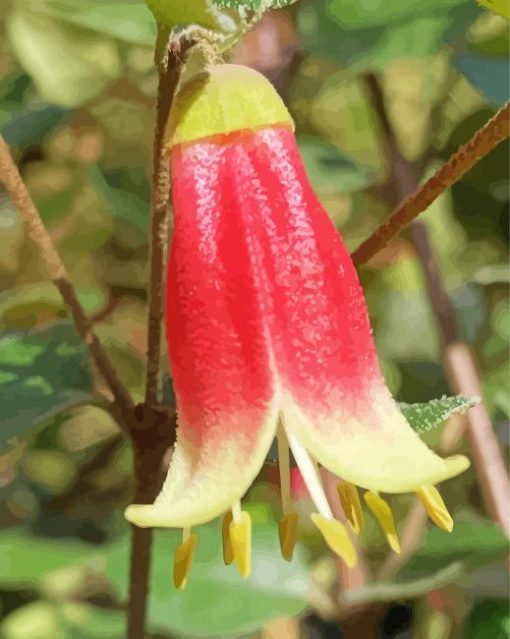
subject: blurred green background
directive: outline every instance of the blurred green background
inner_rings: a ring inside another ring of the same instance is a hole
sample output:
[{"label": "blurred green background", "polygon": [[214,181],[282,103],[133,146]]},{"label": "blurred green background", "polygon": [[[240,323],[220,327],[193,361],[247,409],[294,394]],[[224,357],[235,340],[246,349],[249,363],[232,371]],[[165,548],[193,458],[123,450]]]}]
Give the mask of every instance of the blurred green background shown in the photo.
[{"label": "blurred green background", "polygon": [[[143,399],[150,181],[156,76],[153,63],[156,24],[148,8],[136,0],[8,0],[0,6],[0,127],[100,338],[136,401]],[[5,639],[118,639],[123,636],[128,563],[128,530],[121,513],[132,495],[131,453],[101,395],[102,388],[12,204],[0,190],[0,371],[2,427],[0,433],[0,638]],[[351,250],[358,246],[390,212],[395,202],[381,132],[366,86],[366,73],[378,76],[402,155],[425,177],[463,143],[508,99],[508,31],[506,19],[480,8],[473,0],[310,0],[270,13],[229,53],[229,59],[256,67],[272,80],[290,107],[310,179]],[[156,534],[149,627],[152,637],[326,638],[344,636],[335,591],[336,574],[333,560],[304,517],[300,533],[302,540],[291,565],[279,557],[277,533],[279,506],[276,469],[268,463],[246,500],[254,521],[254,571],[246,582],[222,564],[219,526],[204,526],[188,588],[177,594],[171,583],[173,549],[178,539],[171,531]],[[443,494],[457,521],[451,536],[430,526],[417,553],[390,582],[368,585],[356,594],[378,611],[379,637],[401,639],[503,639],[509,636],[507,544],[502,533],[487,517],[473,469],[444,486]],[[475,348],[480,361],[485,399],[500,443],[507,451],[510,404],[507,388],[510,327],[508,300],[508,145],[502,144],[455,186],[439,198],[421,218],[429,231],[446,286],[459,316],[463,339]],[[441,363],[440,343],[420,264],[406,232],[361,270],[385,378],[400,402],[422,402],[449,393]],[[236,27],[235,12],[218,10],[207,0],[165,4],[165,18],[174,24],[195,19],[231,34]],[[361,540],[374,570],[384,561],[388,547],[372,520]],[[407,495],[391,501],[400,522],[413,499]],[[311,509],[305,494],[299,503],[304,513]],[[438,446],[437,432],[427,440]],[[469,454],[466,443],[456,448]]]}]

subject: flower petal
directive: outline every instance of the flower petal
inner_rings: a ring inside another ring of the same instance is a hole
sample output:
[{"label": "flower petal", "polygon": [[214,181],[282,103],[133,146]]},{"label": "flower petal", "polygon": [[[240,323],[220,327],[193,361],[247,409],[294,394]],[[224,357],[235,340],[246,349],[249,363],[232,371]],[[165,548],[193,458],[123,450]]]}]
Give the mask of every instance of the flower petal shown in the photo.
[{"label": "flower petal", "polygon": [[138,505],[127,508],[126,517],[138,526],[186,527],[205,522],[227,510],[243,495],[260,470],[276,430],[279,399],[276,395],[267,336],[251,249],[248,245],[225,170],[224,144],[196,143],[175,148],[172,152],[173,192],[175,223],[168,277],[166,318],[172,374],[177,401],[179,422],[177,443],[164,487],[153,505]]},{"label": "flower petal", "polygon": [[229,146],[229,153],[236,153],[236,167],[247,178],[239,197],[244,218],[263,257],[263,271],[270,284],[266,312],[282,397],[282,408],[287,426],[320,463],[349,482],[374,491],[403,492],[415,489],[424,484],[433,484],[462,472],[470,463],[461,455],[444,460],[433,453],[411,429],[392,398],[380,372],[363,293],[352,261],[338,233],[309,185],[294,136],[286,127],[261,129]]}]

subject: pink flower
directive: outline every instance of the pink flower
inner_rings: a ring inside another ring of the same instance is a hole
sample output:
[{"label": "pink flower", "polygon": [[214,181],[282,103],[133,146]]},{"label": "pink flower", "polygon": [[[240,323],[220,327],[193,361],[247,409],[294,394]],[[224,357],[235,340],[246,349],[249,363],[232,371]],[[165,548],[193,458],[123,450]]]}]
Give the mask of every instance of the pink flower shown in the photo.
[{"label": "pink flower", "polygon": [[309,184],[293,132],[293,121],[272,86],[259,73],[244,67],[225,65],[212,68],[180,90],[168,129],[175,223],[168,271],[166,321],[171,366],[178,406],[178,437],[168,477],[154,505],[130,505],[125,516],[137,526],[177,527],[185,529],[176,584],[183,585],[196,539],[188,529],[229,512],[224,528],[225,559],[235,560],[243,574],[249,573],[250,524],[248,514],[241,511],[240,500],[259,472],[275,435],[278,439],[283,508],[280,536],[284,556],[291,558],[297,521],[289,489],[289,447],[293,454],[318,513],[311,516],[329,545],[351,565],[356,554],[345,527],[333,517],[316,468],[319,463],[345,480],[338,490],[351,527],[358,532],[363,522],[356,485],[364,489],[366,503],[377,516],[394,550],[400,550],[391,511],[379,493],[418,492],[435,520],[451,529],[451,520],[434,485],[465,470],[470,462],[460,455],[443,460],[430,450],[409,426],[385,384],[378,365],[365,300],[354,265],[340,237]]}]

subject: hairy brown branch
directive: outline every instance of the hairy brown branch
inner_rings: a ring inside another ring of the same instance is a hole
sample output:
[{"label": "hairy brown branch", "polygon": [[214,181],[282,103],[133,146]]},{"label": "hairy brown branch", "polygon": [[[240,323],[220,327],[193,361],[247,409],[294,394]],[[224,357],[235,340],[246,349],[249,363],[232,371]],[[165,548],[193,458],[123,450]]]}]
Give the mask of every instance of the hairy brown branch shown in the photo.
[{"label": "hairy brown branch", "polygon": [[[195,44],[187,38],[174,39],[165,27],[160,27],[156,52],[159,75],[156,108],[156,120],[154,136],[150,242],[150,275],[148,297],[148,336],[145,403],[137,409],[138,417],[137,426],[133,434],[133,446],[136,488],[134,497],[135,503],[152,503],[160,490],[163,479],[163,460],[165,453],[174,443],[176,427],[175,415],[171,415],[159,404],[160,386],[160,376],[161,340],[164,293],[164,271],[168,240],[168,209],[170,190],[169,157],[164,145],[165,130],[178,84],[182,65],[188,50]],[[152,530],[132,527],[129,596],[127,639],[143,639],[149,592]]]},{"label": "hairy brown branch", "polygon": [[[427,229],[422,223],[414,222],[411,226],[413,243],[422,265],[429,297],[443,346],[443,359],[448,382],[453,391],[468,396],[481,396],[481,384],[473,354],[467,345],[460,342],[457,317],[449,296],[442,283],[442,279],[428,235]],[[502,527],[510,535],[510,515],[508,509],[510,498],[510,485],[503,458],[486,407],[481,404],[466,413],[465,423],[477,476],[488,512]],[[403,158],[399,150],[394,132],[387,116],[382,92],[376,76],[370,75],[366,78],[373,105],[383,132],[383,138],[390,166],[391,177],[396,187],[396,197],[403,198],[418,187],[418,177],[415,167]],[[464,168],[456,179],[460,177],[509,134],[508,119],[510,104],[507,104],[466,146],[461,148],[432,180],[436,179],[446,167],[455,167],[455,162],[461,163]],[[402,554],[398,557],[391,557],[383,564],[378,578],[390,578],[419,546],[425,527],[426,516],[420,504],[412,509],[402,535]],[[415,197],[411,195],[390,219],[388,223]],[[366,253],[368,260],[372,255],[370,248]],[[357,252],[369,244],[370,240],[363,244]],[[423,187],[425,191],[430,181]]]},{"label": "hairy brown branch", "polygon": [[160,387],[159,373],[161,352],[161,331],[164,297],[164,271],[168,240],[168,209],[170,194],[170,179],[168,150],[164,146],[165,130],[175,92],[178,84],[181,66],[188,51],[195,43],[190,40],[171,40],[169,44],[167,38],[167,48],[162,61],[158,61],[159,77],[156,110],[156,123],[154,136],[150,244],[150,273],[148,297],[149,303],[147,360],[145,402],[146,406],[155,406],[158,402]]},{"label": "hairy brown branch", "polygon": [[128,416],[133,407],[133,402],[127,390],[121,382],[117,374],[93,329],[91,320],[86,316],[64,266],[43,223],[25,184],[13,159],[4,138],[0,134],[0,180],[25,223],[30,237],[36,247],[50,277],[60,293],[69,310],[78,332],[85,343],[92,359],[111,391],[116,402],[122,410],[124,415]]},{"label": "hairy brown branch", "polygon": [[[435,173],[422,187],[413,188],[414,194],[405,193],[407,197],[391,216],[376,230],[374,234],[359,246],[352,255],[354,263],[358,265],[365,263],[380,251],[395,236],[420,214],[425,211],[436,198],[448,188],[458,181],[486,155],[510,135],[510,103],[506,103],[485,126],[478,131],[468,143],[460,147],[449,159],[444,166]],[[388,118],[380,119],[383,130],[387,133],[389,124]],[[368,87],[374,97],[373,77],[369,76],[367,80]],[[373,102],[377,104],[376,97]]]}]

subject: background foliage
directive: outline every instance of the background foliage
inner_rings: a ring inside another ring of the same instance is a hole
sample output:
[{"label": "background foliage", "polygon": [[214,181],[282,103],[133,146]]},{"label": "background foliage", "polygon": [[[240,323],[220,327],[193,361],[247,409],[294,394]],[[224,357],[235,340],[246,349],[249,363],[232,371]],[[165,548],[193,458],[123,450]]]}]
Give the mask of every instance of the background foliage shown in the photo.
[{"label": "background foliage", "polygon": [[[155,82],[153,55],[156,25],[148,6],[135,0],[9,0],[0,6],[0,129],[13,149],[32,195],[121,378],[139,402],[142,398],[146,319],[147,239]],[[132,476],[129,450],[101,399],[101,388],[77,338],[11,203],[0,193],[0,388],[2,395],[0,541],[0,635],[5,639],[115,639],[123,636],[123,604],[126,595],[127,539],[121,512],[130,499]],[[426,175],[489,118],[508,97],[508,30],[504,18],[468,0],[307,0],[269,14],[231,53],[232,59],[259,68],[277,85],[295,118],[301,148],[313,185],[352,250],[391,212],[392,198],[382,140],[363,75],[378,73],[402,154]],[[302,614],[302,629],[314,637],[338,636],[338,626],[330,621],[337,613],[330,589],[334,579],[333,561],[303,518],[303,545],[290,565],[279,558],[276,524],[279,514],[274,470],[269,464],[248,496],[255,528],[254,575],[244,582],[222,564],[218,526],[204,527],[188,590],[178,595],[171,585],[172,550],[178,540],[171,531],[156,535],[150,629],[154,637],[268,636],[272,619]],[[458,522],[452,535],[430,528],[419,550],[394,579],[349,592],[352,601],[389,603],[381,628],[382,637],[501,639],[508,636],[507,575],[502,558],[508,545],[499,529],[487,520],[473,471],[446,484],[444,494]],[[507,253],[508,229],[508,147],[501,145],[423,215],[438,255],[444,281],[460,318],[463,338],[475,348],[480,360],[486,401],[500,442],[506,448],[510,404],[507,389],[509,326]],[[361,271],[385,378],[402,403],[424,402],[448,393],[434,318],[425,291],[423,273],[405,232]],[[169,27],[195,22],[230,39],[240,27],[236,2],[149,0],[148,5]],[[386,555],[385,541],[372,521],[362,541],[375,568]],[[410,506],[408,496],[393,502],[400,519]],[[438,430],[426,435],[431,444],[439,445]],[[305,513],[311,508],[305,495],[299,504]],[[247,4],[256,10],[267,5],[261,0]]]}]

